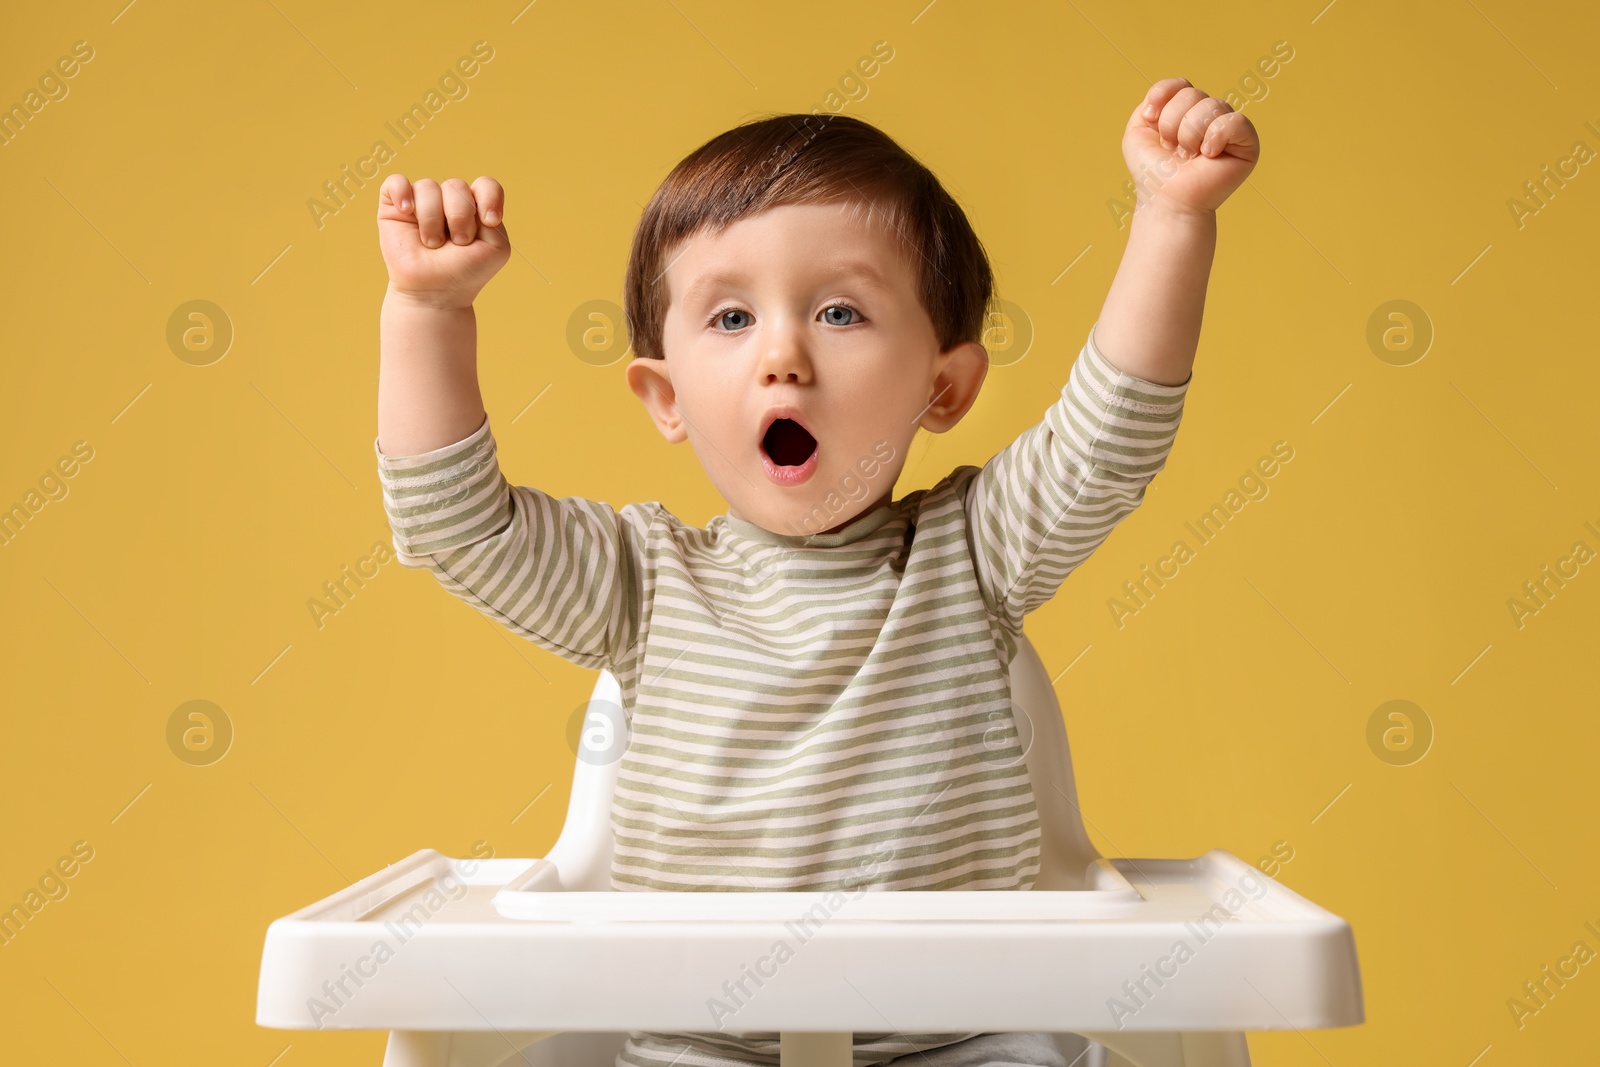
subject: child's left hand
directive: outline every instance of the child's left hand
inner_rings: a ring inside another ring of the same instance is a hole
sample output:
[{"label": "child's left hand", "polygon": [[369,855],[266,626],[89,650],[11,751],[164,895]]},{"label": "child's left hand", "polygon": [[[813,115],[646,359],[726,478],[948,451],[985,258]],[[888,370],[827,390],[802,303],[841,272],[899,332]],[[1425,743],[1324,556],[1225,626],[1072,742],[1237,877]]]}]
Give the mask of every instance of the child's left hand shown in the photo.
[{"label": "child's left hand", "polygon": [[1129,119],[1122,143],[1124,157],[1135,182],[1138,208],[1151,204],[1193,214],[1214,212],[1246,178],[1259,158],[1260,142],[1252,122],[1225,102],[1209,96],[1181,77],[1156,81]]}]

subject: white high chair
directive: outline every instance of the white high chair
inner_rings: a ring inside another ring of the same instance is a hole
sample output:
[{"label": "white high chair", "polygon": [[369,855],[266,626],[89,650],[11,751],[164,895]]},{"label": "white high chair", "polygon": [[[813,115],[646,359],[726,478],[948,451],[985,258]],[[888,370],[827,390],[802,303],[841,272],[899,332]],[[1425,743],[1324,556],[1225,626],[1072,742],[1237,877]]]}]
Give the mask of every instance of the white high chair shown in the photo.
[{"label": "white high chair", "polygon": [[[1064,723],[1045,668],[1024,636],[1012,665],[1013,700],[1042,824],[1041,872],[1032,891],[784,892],[610,892],[610,805],[620,758],[581,750],[563,830],[544,859],[454,860],[427,848],[269,925],[263,951],[256,1022],[277,1029],[388,1029],[385,1067],[488,1067],[509,1062],[544,1067],[611,1067],[628,1030],[780,1032],[781,1067],[850,1067],[853,1032],[1045,1031],[1054,1034],[1071,1067],[1249,1067],[1244,1031],[1323,1028],[1359,1024],[1364,1015],[1355,945],[1350,925],[1220,849],[1188,860],[1104,859],[1089,841],[1079,812]],[[602,671],[590,699],[590,714],[618,713],[621,692],[611,672]],[[713,998],[738,1009],[720,1021],[708,1006]],[[772,950],[781,939],[792,948],[787,960]]]}]

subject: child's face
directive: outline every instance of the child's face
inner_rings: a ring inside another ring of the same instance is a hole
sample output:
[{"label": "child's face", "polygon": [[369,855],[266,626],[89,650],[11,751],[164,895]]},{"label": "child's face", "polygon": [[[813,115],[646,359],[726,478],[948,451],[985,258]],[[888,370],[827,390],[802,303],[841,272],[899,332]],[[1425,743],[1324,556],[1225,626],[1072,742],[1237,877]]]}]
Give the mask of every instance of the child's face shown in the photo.
[{"label": "child's face", "polygon": [[[975,399],[988,365],[982,345],[967,342],[941,354],[932,323],[917,296],[913,271],[877,217],[844,205],[785,205],[738,221],[714,237],[699,233],[667,253],[664,277],[670,297],[663,333],[665,360],[635,359],[626,374],[668,442],[688,440],[733,514],[782,535],[828,533],[888,501],[918,426],[942,433],[956,423]],[[762,435],[771,410],[790,405],[817,443],[808,460],[805,435],[793,434],[787,443]]]}]

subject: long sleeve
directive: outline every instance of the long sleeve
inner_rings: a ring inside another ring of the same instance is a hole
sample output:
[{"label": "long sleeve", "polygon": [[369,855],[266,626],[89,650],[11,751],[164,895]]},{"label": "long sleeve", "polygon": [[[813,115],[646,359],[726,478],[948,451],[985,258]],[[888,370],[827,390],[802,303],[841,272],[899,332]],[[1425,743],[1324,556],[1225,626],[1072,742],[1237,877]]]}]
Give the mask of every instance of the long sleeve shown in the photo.
[{"label": "long sleeve", "polygon": [[498,465],[495,443],[487,418],[477,431],[459,442],[412,457],[386,457],[374,442],[385,506],[399,563],[431,571],[446,589],[517,634],[589,670],[615,669],[631,655],[638,640],[645,595],[644,540],[658,504],[629,504],[618,510],[607,504],[576,497],[556,498],[527,486],[509,486]]},{"label": "long sleeve", "polygon": [[1164,466],[1180,422],[1185,395],[1193,377],[1178,385],[1159,385],[1119,370],[1097,349],[1093,327],[1084,348],[1074,364],[1059,399],[1045,413],[1044,418],[990,460],[968,483],[963,503],[981,591],[990,610],[1013,632],[1021,630],[1023,617],[1053,596],[1067,576],[1107,539],[1114,527],[1141,503],[1146,486]]}]

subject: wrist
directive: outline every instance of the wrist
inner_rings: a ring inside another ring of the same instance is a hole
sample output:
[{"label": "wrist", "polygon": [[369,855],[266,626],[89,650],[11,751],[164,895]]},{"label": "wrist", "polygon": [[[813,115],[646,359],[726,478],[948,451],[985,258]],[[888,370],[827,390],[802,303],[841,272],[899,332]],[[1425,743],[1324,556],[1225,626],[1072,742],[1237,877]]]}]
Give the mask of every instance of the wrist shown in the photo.
[{"label": "wrist", "polygon": [[1136,205],[1133,221],[1143,220],[1156,225],[1205,229],[1214,229],[1216,225],[1216,213],[1215,209],[1195,208],[1175,204],[1170,201],[1158,197]]},{"label": "wrist", "polygon": [[473,296],[454,292],[411,290],[401,288],[390,282],[387,287],[384,300],[385,306],[434,311],[473,311]]},{"label": "wrist", "polygon": [[1133,224],[1143,221],[1147,228],[1154,226],[1209,232],[1216,230],[1216,212],[1207,208],[1188,208],[1158,198],[1139,204],[1133,211]]}]

